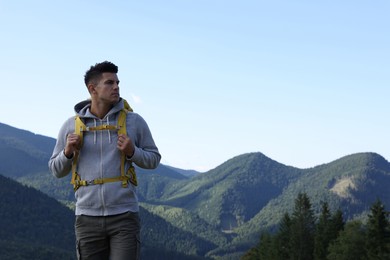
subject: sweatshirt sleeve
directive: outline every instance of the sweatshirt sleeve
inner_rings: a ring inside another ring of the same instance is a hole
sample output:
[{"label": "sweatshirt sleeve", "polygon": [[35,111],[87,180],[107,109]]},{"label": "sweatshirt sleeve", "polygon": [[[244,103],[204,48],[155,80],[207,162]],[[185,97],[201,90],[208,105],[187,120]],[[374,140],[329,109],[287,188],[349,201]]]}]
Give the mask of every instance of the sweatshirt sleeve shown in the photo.
[{"label": "sweatshirt sleeve", "polygon": [[74,118],[70,118],[61,126],[54,149],[51,157],[48,163],[49,168],[52,174],[58,178],[65,177],[70,173],[72,165],[72,159],[68,159],[63,152],[66,144],[67,135],[74,131]]},{"label": "sweatshirt sleeve", "polygon": [[[129,128],[133,131],[135,131],[135,149],[134,153],[132,157],[127,159],[133,162],[138,166],[145,169],[152,169],[156,168],[159,164],[161,159],[161,156],[152,136],[151,132],[145,120],[140,116],[136,114],[132,115],[136,115],[135,122],[134,126],[127,124],[128,130]],[[131,119],[127,121],[132,121]]]}]

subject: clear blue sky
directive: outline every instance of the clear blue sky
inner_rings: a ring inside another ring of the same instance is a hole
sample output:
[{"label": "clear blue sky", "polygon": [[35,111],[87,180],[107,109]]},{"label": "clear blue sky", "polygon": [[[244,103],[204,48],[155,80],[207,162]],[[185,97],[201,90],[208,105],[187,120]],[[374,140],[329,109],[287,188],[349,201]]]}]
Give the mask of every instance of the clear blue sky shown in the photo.
[{"label": "clear blue sky", "polygon": [[116,63],[119,67],[118,75],[121,82],[121,94],[148,123],[163,158],[162,162],[176,167],[206,171],[237,155],[250,152],[260,152],[281,163],[297,167],[306,168],[329,162],[349,154],[361,152],[376,152],[390,160],[389,100],[390,94],[390,2],[386,0],[374,1],[244,1],[201,0],[153,1],[8,1],[0,0],[0,30],[1,122],[39,134],[56,138],[62,123],[73,114],[74,103],[89,97],[83,82],[83,75],[90,65],[106,60]]}]

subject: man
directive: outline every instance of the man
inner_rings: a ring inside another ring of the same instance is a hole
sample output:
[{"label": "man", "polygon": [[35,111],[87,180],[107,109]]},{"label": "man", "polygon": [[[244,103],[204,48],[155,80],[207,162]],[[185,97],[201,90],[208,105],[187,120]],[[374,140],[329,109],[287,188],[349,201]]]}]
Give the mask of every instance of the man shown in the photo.
[{"label": "man", "polygon": [[[160,162],[161,156],[156,146],[147,124],[140,115],[125,110],[130,108],[125,100],[120,97],[119,88],[118,67],[111,62],[105,61],[92,66],[84,76],[85,83],[90,94],[90,100],[86,100],[76,104],[75,109],[76,115],[68,119],[60,129],[55,147],[49,162],[49,168],[56,177],[61,178],[72,172],[72,181],[74,185],[76,201],[75,220],[76,244],[78,259],[101,259],[120,260],[139,259],[140,249],[140,225],[138,212],[139,208],[134,179],[129,177],[134,170],[132,163],[140,167],[148,169],[156,168]],[[125,125],[126,133],[121,133],[121,122]],[[76,128],[76,119],[82,119]]]}]

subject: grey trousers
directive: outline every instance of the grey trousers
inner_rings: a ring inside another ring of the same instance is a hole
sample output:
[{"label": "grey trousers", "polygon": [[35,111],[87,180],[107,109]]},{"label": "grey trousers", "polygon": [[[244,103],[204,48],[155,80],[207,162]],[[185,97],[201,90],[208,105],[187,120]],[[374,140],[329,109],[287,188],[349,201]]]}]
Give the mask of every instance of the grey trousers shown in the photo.
[{"label": "grey trousers", "polygon": [[76,240],[76,249],[78,260],[140,260],[140,222],[138,213],[131,212],[127,212],[122,214],[111,216],[76,216],[75,224]]}]

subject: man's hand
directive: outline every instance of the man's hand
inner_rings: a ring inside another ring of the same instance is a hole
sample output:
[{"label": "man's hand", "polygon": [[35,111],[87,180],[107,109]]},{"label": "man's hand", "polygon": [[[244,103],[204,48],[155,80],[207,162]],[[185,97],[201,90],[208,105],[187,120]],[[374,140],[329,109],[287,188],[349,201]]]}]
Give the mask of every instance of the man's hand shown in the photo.
[{"label": "man's hand", "polygon": [[80,148],[81,144],[81,139],[79,135],[73,133],[68,135],[67,138],[66,147],[65,145],[64,153],[67,158],[72,158],[75,152],[78,152]]},{"label": "man's hand", "polygon": [[134,153],[135,149],[134,145],[130,138],[127,135],[121,134],[119,136],[118,134],[117,148],[128,157],[132,157]]}]

